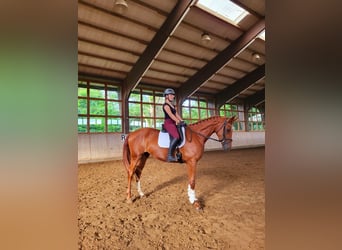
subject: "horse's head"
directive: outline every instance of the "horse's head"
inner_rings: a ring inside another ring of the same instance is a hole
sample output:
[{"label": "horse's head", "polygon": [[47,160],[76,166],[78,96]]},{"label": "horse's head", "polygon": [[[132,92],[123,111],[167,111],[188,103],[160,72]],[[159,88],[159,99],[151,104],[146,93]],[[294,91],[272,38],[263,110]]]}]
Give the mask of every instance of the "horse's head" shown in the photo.
[{"label": "horse's head", "polygon": [[226,118],[222,119],[222,121],[215,131],[222,145],[224,151],[230,150],[232,145],[232,125],[235,120],[237,120],[237,117],[233,116],[234,117]]}]

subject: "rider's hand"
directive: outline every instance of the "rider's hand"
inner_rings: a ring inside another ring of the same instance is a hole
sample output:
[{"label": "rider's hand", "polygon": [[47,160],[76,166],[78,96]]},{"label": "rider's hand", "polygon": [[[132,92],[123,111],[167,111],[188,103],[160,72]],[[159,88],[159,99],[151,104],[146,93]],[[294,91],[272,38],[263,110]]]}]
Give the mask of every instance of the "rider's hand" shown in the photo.
[{"label": "rider's hand", "polygon": [[183,126],[187,125],[186,124],[185,121],[181,120],[178,124],[178,125]]}]

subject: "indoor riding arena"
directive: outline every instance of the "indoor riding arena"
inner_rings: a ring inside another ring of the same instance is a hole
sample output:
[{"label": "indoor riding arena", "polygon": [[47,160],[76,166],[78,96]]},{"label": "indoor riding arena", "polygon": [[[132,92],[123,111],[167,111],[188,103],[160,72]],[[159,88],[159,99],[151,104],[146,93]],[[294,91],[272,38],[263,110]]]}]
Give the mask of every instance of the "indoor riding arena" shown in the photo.
[{"label": "indoor riding arena", "polygon": [[[97,1],[83,0],[78,2],[78,207],[79,249],[265,249],[265,117],[265,1],[150,0],[109,0]],[[178,140],[176,148],[172,146],[175,139],[164,123],[171,120],[176,124],[183,124],[177,133],[184,141]],[[167,162],[170,156],[177,158],[178,162]],[[170,114],[165,108],[165,102],[171,109]],[[160,139],[163,134],[165,141],[161,144]]]},{"label": "indoor riding arena", "polygon": [[79,211],[80,249],[264,249],[265,232],[264,185],[264,148],[233,150],[229,152],[217,151],[206,152],[198,165],[196,184],[197,196],[204,206],[202,211],[195,210],[189,202],[186,193],[187,185],[186,170],[184,164],[172,163],[163,163],[154,159],[148,159],[142,178],[142,188],[147,195],[140,199],[137,192],[133,190],[134,201],[131,205],[125,202],[126,183],[126,174],[121,161],[114,161],[86,164],[80,164],[79,169]]}]

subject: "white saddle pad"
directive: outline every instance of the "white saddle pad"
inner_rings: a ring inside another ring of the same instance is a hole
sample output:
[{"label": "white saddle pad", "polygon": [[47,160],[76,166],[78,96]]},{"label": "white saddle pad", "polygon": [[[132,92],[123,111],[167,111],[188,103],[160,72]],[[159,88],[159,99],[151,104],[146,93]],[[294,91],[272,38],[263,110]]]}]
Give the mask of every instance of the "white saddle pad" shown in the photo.
[{"label": "white saddle pad", "polygon": [[[169,148],[170,144],[170,138],[168,132],[164,132],[160,131],[159,133],[158,140],[158,145],[163,148]],[[185,128],[183,127],[182,126],[181,130],[183,134],[183,140],[178,147],[181,148],[185,143]]]}]

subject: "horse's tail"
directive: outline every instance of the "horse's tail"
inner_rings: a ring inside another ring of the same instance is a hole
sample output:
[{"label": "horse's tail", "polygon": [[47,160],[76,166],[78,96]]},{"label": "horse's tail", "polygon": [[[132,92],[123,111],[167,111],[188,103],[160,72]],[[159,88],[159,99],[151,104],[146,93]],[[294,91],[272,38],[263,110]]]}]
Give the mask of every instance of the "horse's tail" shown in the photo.
[{"label": "horse's tail", "polygon": [[123,147],[123,162],[125,167],[127,171],[129,170],[130,160],[130,151],[129,147],[128,140],[129,135],[127,135],[124,142]]}]

